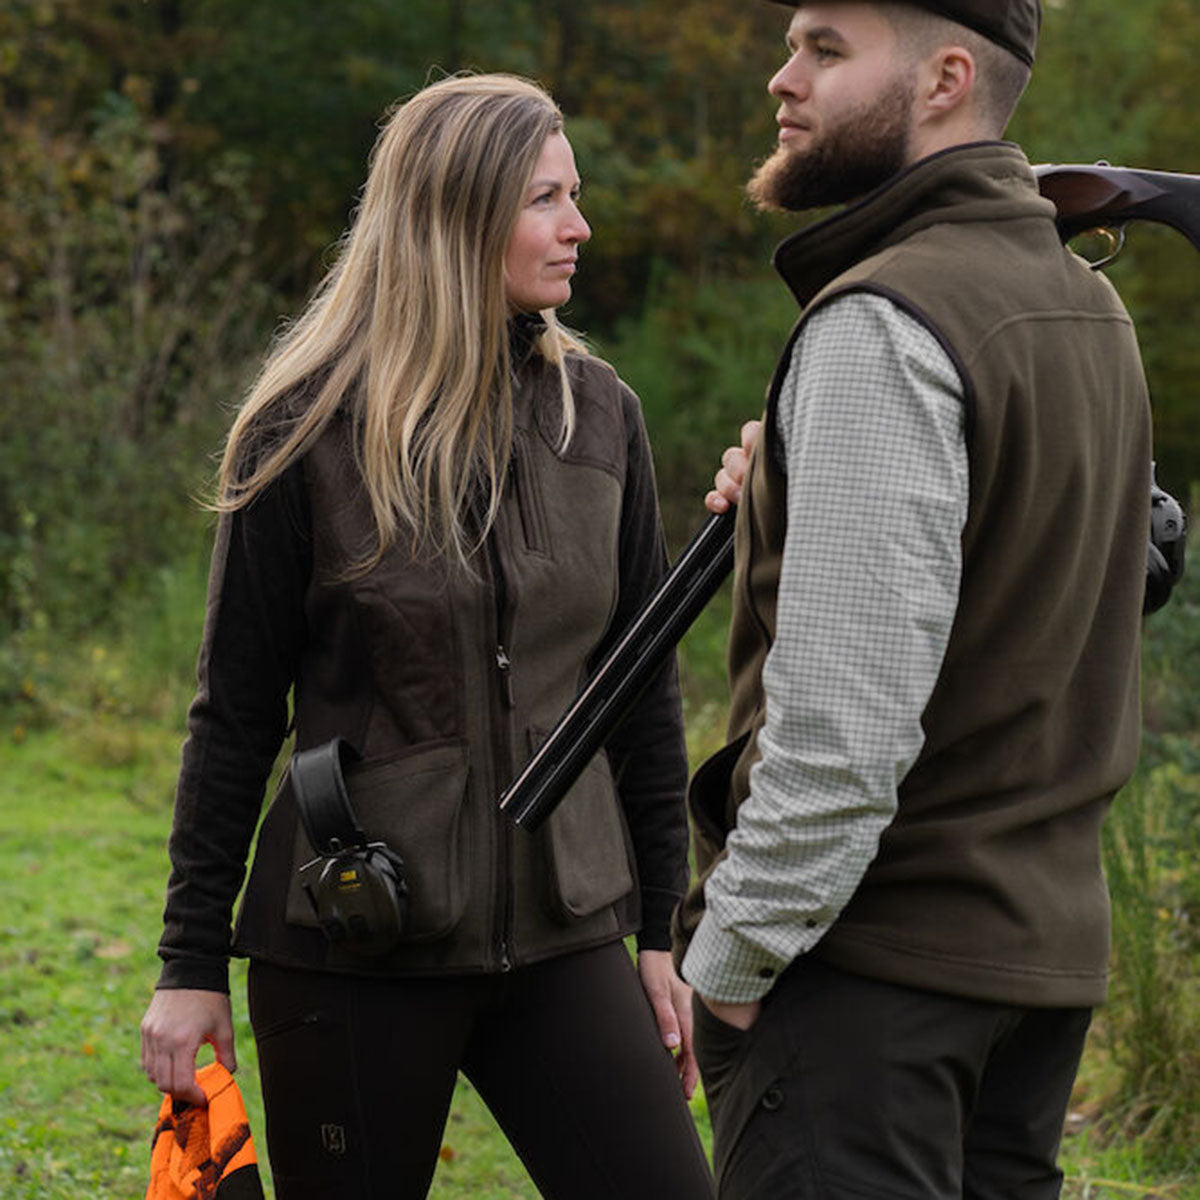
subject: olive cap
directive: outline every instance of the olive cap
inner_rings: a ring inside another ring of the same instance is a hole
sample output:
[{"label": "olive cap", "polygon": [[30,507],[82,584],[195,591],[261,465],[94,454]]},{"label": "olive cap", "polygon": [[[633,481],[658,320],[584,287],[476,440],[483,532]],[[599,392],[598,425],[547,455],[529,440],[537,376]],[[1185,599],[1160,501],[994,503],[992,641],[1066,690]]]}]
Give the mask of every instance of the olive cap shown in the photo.
[{"label": "olive cap", "polygon": [[[1033,64],[1041,17],[1040,0],[904,0],[908,3],[929,10],[972,29],[1011,52],[1029,66]],[[789,7],[798,7],[796,0],[773,0]]]}]

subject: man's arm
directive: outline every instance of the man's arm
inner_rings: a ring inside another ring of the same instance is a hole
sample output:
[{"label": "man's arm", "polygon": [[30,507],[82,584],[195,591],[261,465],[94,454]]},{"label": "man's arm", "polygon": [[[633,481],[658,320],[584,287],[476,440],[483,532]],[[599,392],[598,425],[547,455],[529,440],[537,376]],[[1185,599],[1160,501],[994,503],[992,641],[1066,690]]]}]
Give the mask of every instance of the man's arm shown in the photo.
[{"label": "man's arm", "polygon": [[844,908],[877,850],[879,836],[894,815],[898,787],[924,742],[919,719],[937,678],[954,615],[960,574],[960,538],[968,507],[962,383],[949,357],[925,328],[883,297],[852,293],[813,315],[795,348],[776,418],[787,471],[787,532],[779,589],[776,638],[763,669],[766,717],[748,796],[727,842],[728,854],[706,883],[706,911],[685,958],[684,975],[706,999],[747,1005],[764,995],[787,964],[817,943]]}]

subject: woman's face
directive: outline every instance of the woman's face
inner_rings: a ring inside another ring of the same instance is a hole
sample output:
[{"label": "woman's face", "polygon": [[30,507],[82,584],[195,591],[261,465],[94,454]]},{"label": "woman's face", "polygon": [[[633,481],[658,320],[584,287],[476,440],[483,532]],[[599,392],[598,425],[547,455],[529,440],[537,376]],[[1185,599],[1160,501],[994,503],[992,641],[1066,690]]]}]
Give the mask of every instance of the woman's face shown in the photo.
[{"label": "woman's face", "polygon": [[575,272],[579,245],[590,237],[591,232],[577,205],[580,184],[570,143],[561,131],[546,138],[529,184],[504,260],[506,292],[510,308],[517,311],[536,311],[560,306],[571,297],[571,280]]}]

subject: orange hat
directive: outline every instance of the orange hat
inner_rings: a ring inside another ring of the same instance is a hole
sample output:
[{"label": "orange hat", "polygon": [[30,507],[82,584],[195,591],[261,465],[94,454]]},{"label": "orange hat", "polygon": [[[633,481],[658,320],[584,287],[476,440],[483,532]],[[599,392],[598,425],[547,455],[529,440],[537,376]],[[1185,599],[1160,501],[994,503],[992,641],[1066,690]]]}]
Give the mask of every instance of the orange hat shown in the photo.
[{"label": "orange hat", "polygon": [[176,1101],[165,1095],[152,1141],[150,1181],[145,1200],[263,1200],[263,1192],[245,1107],[239,1090],[227,1068],[215,1062],[197,1071],[196,1079],[208,1099],[207,1107]]}]

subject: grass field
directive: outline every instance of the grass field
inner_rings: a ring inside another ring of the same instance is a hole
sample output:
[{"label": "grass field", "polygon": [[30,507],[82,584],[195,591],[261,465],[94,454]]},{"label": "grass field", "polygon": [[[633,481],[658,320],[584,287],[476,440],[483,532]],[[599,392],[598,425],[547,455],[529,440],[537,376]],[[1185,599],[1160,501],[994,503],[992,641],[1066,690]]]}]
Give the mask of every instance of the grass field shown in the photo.
[{"label": "grass field", "polygon": [[[78,1200],[78,1196],[129,1198],[143,1195],[159,1096],[139,1070],[137,1026],[158,972],[155,950],[166,868],[165,847],[178,736],[114,721],[90,725],[85,731],[4,732],[0,748],[0,1098],[0,1195],[7,1200]],[[527,1174],[470,1085],[460,1077],[431,1196],[445,1200],[494,1200],[537,1197]],[[244,963],[235,963],[232,982],[239,1060],[238,1075],[255,1131],[263,1130],[253,1042],[244,1005]],[[258,1133],[260,1159],[267,1149]],[[707,1129],[701,1104],[697,1116]]]},{"label": "grass field", "polygon": [[[42,731],[0,726],[0,1121],[0,1195],[11,1200],[140,1197],[146,1186],[149,1141],[159,1098],[139,1071],[137,1026],[158,970],[154,953],[166,867],[164,849],[179,736],[156,726],[113,717]],[[537,1196],[523,1168],[468,1085],[460,1080],[432,1195],[441,1200]],[[1102,1061],[1084,1067],[1080,1109],[1065,1147],[1069,1196],[1080,1198],[1155,1197],[1198,1200],[1200,1187],[1194,1177],[1161,1177],[1133,1143],[1101,1147],[1086,1102]],[[242,963],[233,974],[241,1081],[255,1131],[263,1128],[252,1037],[246,1020]],[[707,1123],[702,1098],[693,1106],[707,1144]]]}]

